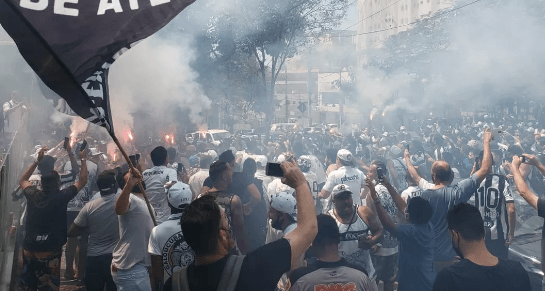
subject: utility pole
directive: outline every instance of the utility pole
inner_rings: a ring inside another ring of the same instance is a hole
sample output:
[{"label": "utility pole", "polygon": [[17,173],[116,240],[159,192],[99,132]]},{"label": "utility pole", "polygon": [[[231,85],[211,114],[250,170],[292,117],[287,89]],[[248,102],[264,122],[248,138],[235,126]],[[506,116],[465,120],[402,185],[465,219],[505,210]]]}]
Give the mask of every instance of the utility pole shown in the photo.
[{"label": "utility pole", "polygon": [[289,114],[288,89],[288,79],[287,68],[286,63],[284,63],[285,71],[285,84],[286,88],[285,95],[285,109],[286,121],[284,122],[288,123],[289,121]]}]

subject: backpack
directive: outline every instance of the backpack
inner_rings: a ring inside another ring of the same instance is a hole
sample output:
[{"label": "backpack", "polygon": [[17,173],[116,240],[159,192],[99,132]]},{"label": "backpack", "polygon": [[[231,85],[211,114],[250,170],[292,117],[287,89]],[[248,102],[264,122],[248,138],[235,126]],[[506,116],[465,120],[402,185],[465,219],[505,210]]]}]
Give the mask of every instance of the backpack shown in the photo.
[{"label": "backpack", "polygon": [[[240,256],[229,256],[220,280],[217,291],[234,291],[238,281],[241,269],[245,256],[244,255]],[[190,291],[189,287],[187,271],[187,266],[174,272],[172,276],[172,291]]]}]

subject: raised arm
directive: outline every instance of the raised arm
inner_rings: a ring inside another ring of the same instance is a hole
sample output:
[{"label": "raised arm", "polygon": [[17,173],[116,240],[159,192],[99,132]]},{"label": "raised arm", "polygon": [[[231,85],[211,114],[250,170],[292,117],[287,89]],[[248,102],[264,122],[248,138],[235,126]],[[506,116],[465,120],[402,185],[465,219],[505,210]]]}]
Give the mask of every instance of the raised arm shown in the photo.
[{"label": "raised arm", "polygon": [[481,185],[480,184],[491,171],[492,161],[492,156],[490,148],[490,143],[492,139],[492,133],[491,133],[489,128],[487,128],[484,133],[483,137],[483,141],[484,153],[481,168],[473,174],[477,177],[477,185]]},{"label": "raised arm", "polygon": [[538,197],[530,190],[523,177],[519,169],[522,162],[520,158],[516,154],[513,158],[511,166],[511,173],[513,174],[513,178],[518,191],[523,198],[534,208],[537,209],[538,205]]},{"label": "raised arm", "polygon": [[142,180],[142,175],[135,169],[131,169],[129,172],[129,178],[126,184],[121,193],[116,200],[115,205],[115,211],[117,215],[122,215],[126,213],[130,206],[130,200],[129,200],[132,189],[138,184],[138,182]]},{"label": "raised arm", "polygon": [[533,155],[528,154],[524,154],[526,157],[528,161],[528,164],[534,166],[541,172],[544,177],[545,175],[545,167],[544,165],[540,163],[539,159]]},{"label": "raised arm", "polygon": [[85,151],[81,151],[80,154],[81,168],[80,166],[79,180],[73,185],[77,188],[78,192],[87,184],[88,180],[88,175],[86,159],[86,155]]},{"label": "raised arm", "polygon": [[71,165],[72,172],[75,178],[75,175],[79,174],[80,168],[78,164],[77,163],[76,158],[69,143],[68,142],[66,150],[70,161]]},{"label": "raised arm", "polygon": [[412,164],[410,157],[410,155],[409,150],[405,149],[404,158],[406,162],[407,169],[409,173],[413,179],[418,184],[421,178],[418,173],[416,169]]},{"label": "raised arm", "polygon": [[385,175],[383,184],[387,189],[390,195],[398,210],[399,215],[398,216],[402,218],[404,216],[407,206],[407,204],[397,192],[395,188],[391,185],[387,176],[386,177]]},{"label": "raised arm", "polygon": [[48,149],[47,147],[43,147],[39,152],[36,161],[33,162],[22,175],[19,180],[19,185],[21,188],[23,190],[28,187],[32,186],[32,184],[29,180],[32,175],[36,169],[38,165],[43,159],[45,155],[45,153]]},{"label": "raised arm", "polygon": [[289,162],[283,162],[281,165],[284,175],[282,182],[295,189],[297,205],[297,228],[284,237],[289,241],[291,248],[291,255],[292,269],[298,265],[299,258],[302,257],[314,239],[317,233],[317,224],[315,208],[313,198],[304,175],[294,160]]},{"label": "raised arm", "polygon": [[251,184],[247,186],[247,190],[251,197],[251,201],[243,206],[244,208],[244,213],[245,215],[249,215],[252,211],[253,207],[261,202],[261,194],[260,192],[254,183]]}]

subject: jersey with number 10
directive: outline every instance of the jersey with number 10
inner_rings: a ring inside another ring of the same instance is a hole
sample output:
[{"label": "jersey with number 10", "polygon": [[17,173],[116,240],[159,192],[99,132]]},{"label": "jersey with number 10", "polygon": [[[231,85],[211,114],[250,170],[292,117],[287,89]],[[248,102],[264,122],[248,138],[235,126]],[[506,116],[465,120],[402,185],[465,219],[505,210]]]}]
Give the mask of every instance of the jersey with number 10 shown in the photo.
[{"label": "jersey with number 10", "polygon": [[507,203],[513,203],[514,201],[507,181],[505,177],[506,176],[494,174],[486,177],[482,182],[475,195],[475,205],[481,213],[483,219],[486,232],[486,240],[496,240],[498,239],[505,240],[509,231],[507,208]]}]

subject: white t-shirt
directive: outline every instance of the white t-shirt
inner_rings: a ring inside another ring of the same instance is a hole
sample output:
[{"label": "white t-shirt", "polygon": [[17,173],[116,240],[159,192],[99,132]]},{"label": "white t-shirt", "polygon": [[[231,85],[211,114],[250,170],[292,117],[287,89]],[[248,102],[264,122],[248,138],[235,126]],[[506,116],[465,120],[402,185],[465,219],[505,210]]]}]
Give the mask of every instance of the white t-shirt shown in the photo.
[{"label": "white t-shirt", "polygon": [[418,187],[423,191],[425,191],[433,188],[434,186],[435,188],[435,184],[429,182],[422,178],[421,178],[418,184]]},{"label": "white t-shirt", "polygon": [[11,133],[15,132],[18,128],[22,118],[23,113],[21,109],[22,108],[19,108],[9,113],[5,113],[8,111],[12,108],[13,108],[18,105],[12,100],[9,101],[4,103],[3,106],[3,118],[5,118],[6,122],[5,126],[4,127],[4,132],[9,133]]},{"label": "white t-shirt", "polygon": [[201,169],[201,170],[190,177],[189,182],[190,187],[193,193],[194,197],[197,197],[200,193],[203,187],[204,182],[209,176],[209,169]]},{"label": "white t-shirt", "polygon": [[167,201],[166,191],[164,187],[165,184],[172,181],[177,181],[177,173],[174,169],[163,166],[156,166],[143,172],[143,179],[146,186],[146,193],[151,204],[154,209],[157,223],[159,224],[167,220],[170,213],[170,208]]},{"label": "white t-shirt", "polygon": [[[375,186],[376,192],[381,204],[388,214],[393,223],[398,223],[398,209],[393,200],[386,187],[381,184]],[[385,228],[383,231],[383,239],[381,243],[381,247],[378,248],[374,255],[379,256],[389,256],[394,254],[398,252],[398,247],[399,243],[396,237],[391,235]]]},{"label": "white t-shirt", "polygon": [[419,197],[422,195],[422,191],[419,187],[415,186],[409,186],[408,188],[404,190],[401,194],[402,199],[408,204],[408,203],[410,199],[415,197]]},{"label": "white t-shirt", "polygon": [[181,214],[173,214],[169,216],[168,220],[153,228],[149,239],[148,252],[152,255],[162,256],[162,264],[164,271],[167,275],[165,279],[171,276],[177,270],[190,265],[195,260],[195,255],[193,251],[186,242],[181,231],[180,220]]},{"label": "white t-shirt", "polygon": [[365,185],[365,180],[366,178],[363,172],[356,168],[343,166],[337,170],[331,172],[329,176],[323,189],[331,193],[334,187],[340,184],[346,184],[352,192],[353,200],[354,204],[358,205],[362,204],[360,196],[360,192]]}]

